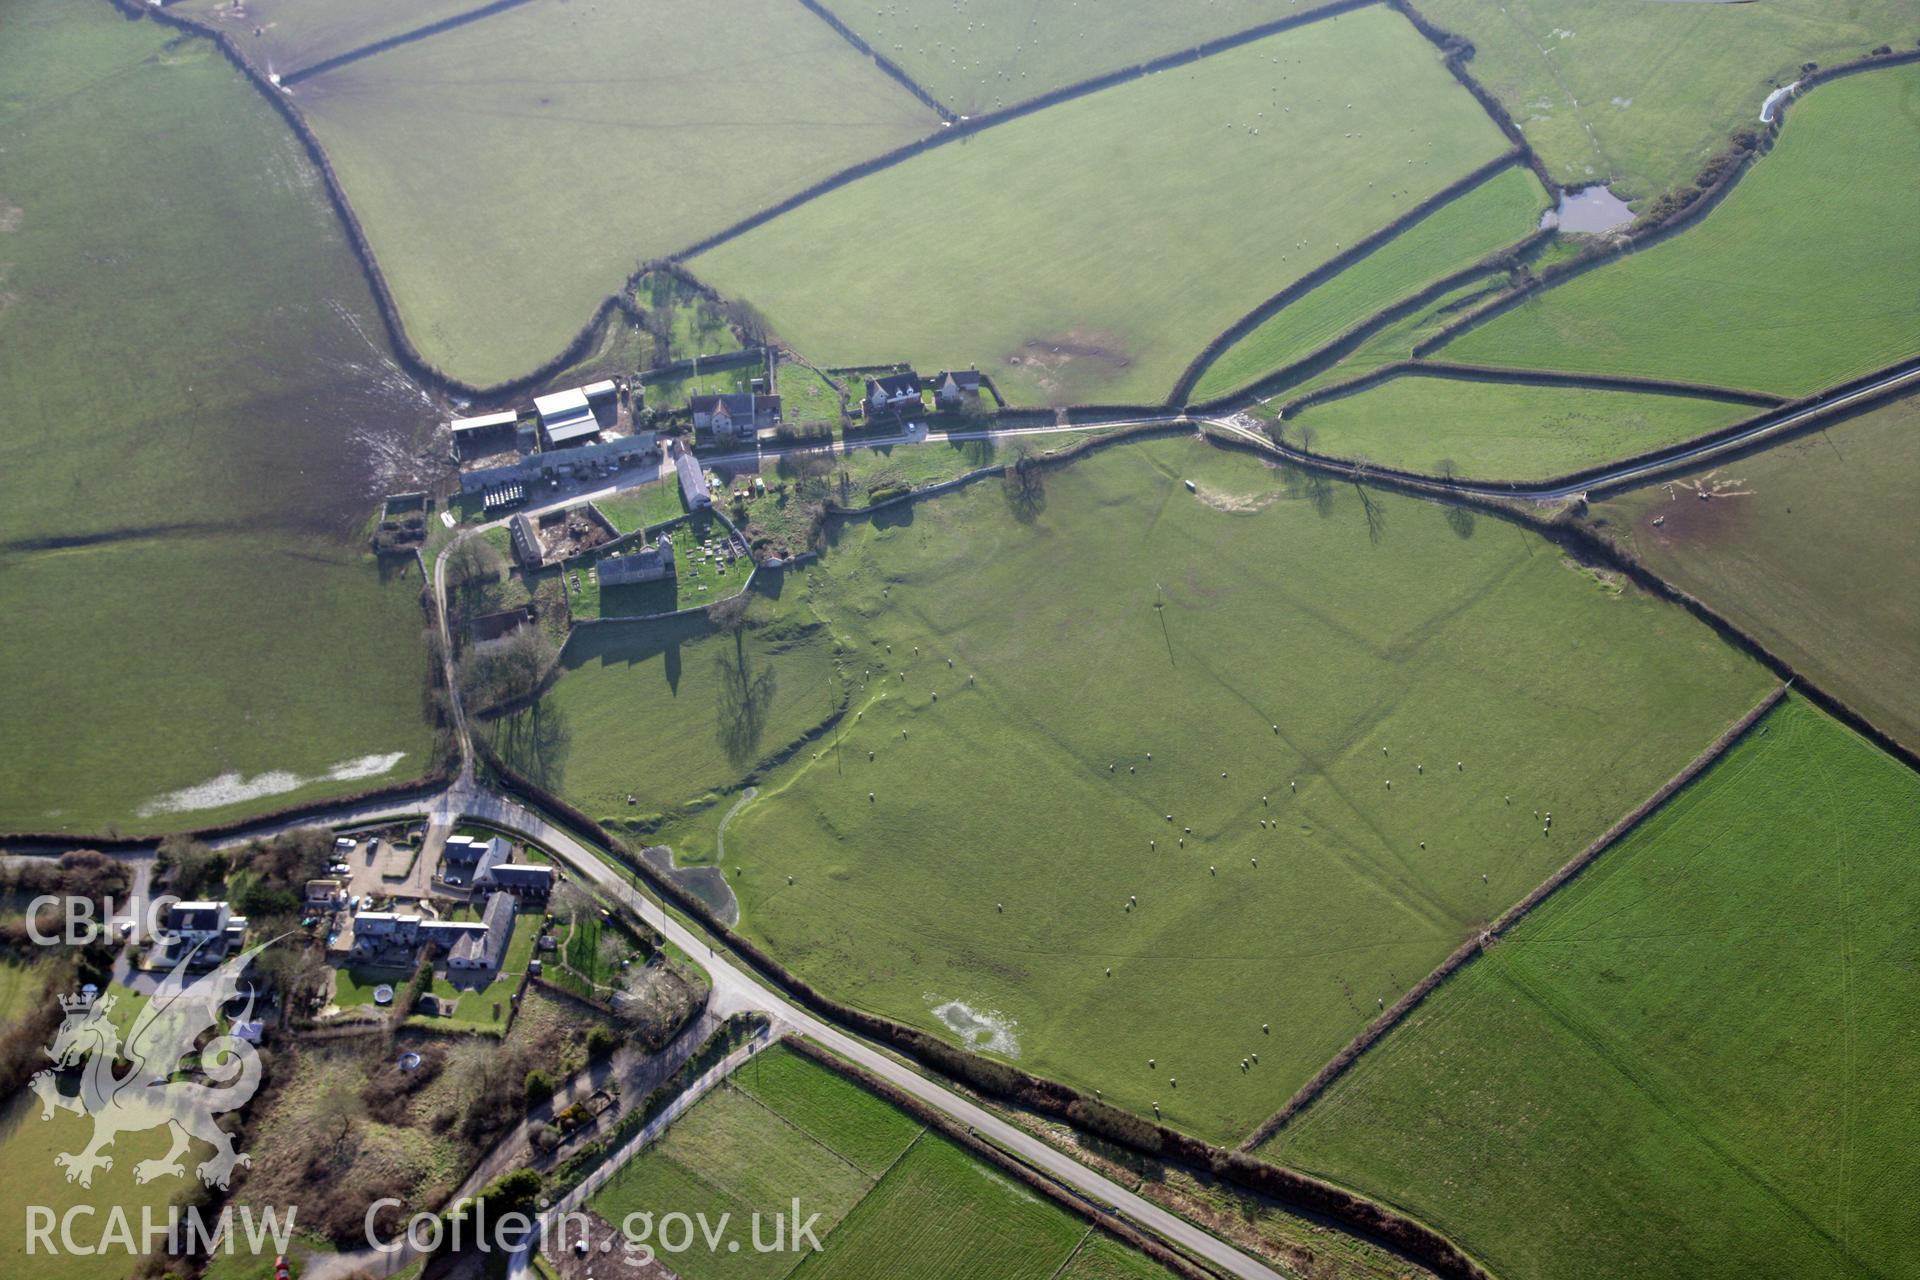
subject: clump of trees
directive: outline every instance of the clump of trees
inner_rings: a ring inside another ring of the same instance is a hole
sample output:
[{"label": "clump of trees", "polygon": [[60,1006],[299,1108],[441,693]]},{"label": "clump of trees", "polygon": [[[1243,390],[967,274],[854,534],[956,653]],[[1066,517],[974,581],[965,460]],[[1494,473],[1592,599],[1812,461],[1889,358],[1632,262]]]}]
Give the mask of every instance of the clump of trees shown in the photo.
[{"label": "clump of trees", "polygon": [[463,700],[469,709],[482,712],[497,709],[530,698],[538,691],[560,655],[558,648],[542,627],[523,625],[500,639],[473,645],[462,657],[457,671]]}]

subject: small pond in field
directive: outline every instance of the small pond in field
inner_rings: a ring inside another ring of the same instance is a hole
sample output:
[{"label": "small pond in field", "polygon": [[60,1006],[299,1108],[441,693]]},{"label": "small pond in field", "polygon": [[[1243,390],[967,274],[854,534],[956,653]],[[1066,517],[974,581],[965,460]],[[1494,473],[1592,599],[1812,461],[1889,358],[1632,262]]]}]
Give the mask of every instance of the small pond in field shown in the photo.
[{"label": "small pond in field", "polygon": [[1561,191],[1558,207],[1543,214],[1540,225],[1543,229],[1557,227],[1562,231],[1588,233],[1609,231],[1631,223],[1635,216],[1628,204],[1617,197],[1605,185],[1596,185],[1576,190]]}]

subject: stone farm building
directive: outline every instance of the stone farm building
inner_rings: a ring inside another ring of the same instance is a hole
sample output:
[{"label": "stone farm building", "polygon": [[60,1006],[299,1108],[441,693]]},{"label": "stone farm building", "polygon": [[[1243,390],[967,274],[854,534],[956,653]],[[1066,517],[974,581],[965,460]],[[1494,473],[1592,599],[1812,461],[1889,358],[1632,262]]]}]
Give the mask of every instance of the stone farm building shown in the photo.
[{"label": "stone farm building", "polygon": [[982,387],[981,374],[976,370],[941,371],[933,383],[936,404],[942,409],[948,410],[957,409],[970,402],[978,400]]},{"label": "stone farm building", "polygon": [[483,931],[466,933],[455,941],[449,951],[448,965],[450,970],[465,971],[497,971],[503,961],[512,936],[517,909],[516,898],[509,892],[495,892],[488,897],[482,916]]},{"label": "stone farm building", "polygon": [[189,955],[192,967],[209,967],[222,961],[229,953],[243,944],[248,922],[246,917],[233,914],[226,901],[184,901],[171,904],[164,917],[164,928],[169,940],[164,949],[164,963],[175,963]]},{"label": "stone farm building", "polygon": [[601,587],[656,581],[676,576],[676,569],[672,541],[663,535],[656,544],[642,546],[634,551],[602,557],[595,568]]},{"label": "stone farm building", "polygon": [[865,402],[870,413],[898,412],[919,409],[922,405],[922,384],[916,372],[909,369],[901,373],[867,379]]},{"label": "stone farm building", "polygon": [[700,463],[683,444],[677,444],[674,449],[674,461],[685,504],[689,510],[712,506],[711,492],[703,468]]},{"label": "stone farm building", "polygon": [[694,428],[711,430],[716,439],[731,441],[751,435],[761,429],[778,425],[781,417],[781,398],[776,395],[762,395],[751,392],[693,396],[689,402]]}]

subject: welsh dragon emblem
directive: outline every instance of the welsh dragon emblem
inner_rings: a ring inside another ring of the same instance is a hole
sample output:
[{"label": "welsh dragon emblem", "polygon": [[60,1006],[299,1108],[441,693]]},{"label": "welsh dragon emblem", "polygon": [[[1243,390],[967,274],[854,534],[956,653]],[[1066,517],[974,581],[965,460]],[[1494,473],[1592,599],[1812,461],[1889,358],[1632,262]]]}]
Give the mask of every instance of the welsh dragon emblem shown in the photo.
[{"label": "welsh dragon emblem", "polygon": [[[236,1165],[251,1165],[250,1156],[235,1152],[231,1138],[216,1124],[216,1116],[244,1105],[259,1087],[261,1070],[255,1047],[231,1034],[216,1035],[202,1046],[200,1038],[218,1025],[221,1008],[247,987],[247,1002],[240,1020],[251,1019],[254,995],[241,976],[261,947],[255,947],[195,981],[184,973],[191,956],[182,957],[135,1018],[123,1044],[113,1013],[118,999],[113,995],[60,997],[66,1016],[47,1053],[56,1065],[33,1076],[30,1086],[42,1102],[42,1120],[51,1119],[56,1109],[80,1112],[95,1121],[92,1139],[82,1151],[55,1156],[68,1181],[90,1188],[95,1169],[111,1170],[113,1157],[105,1153],[118,1135],[166,1126],[172,1130],[172,1146],[164,1157],[140,1161],[134,1171],[138,1183],[185,1174],[182,1160],[195,1138],[213,1147],[214,1155],[197,1166],[197,1175],[210,1187],[226,1188]],[[80,1091],[73,1096],[58,1089],[59,1072],[80,1067]],[[183,1061],[197,1052],[197,1073],[212,1084],[184,1078]],[[120,1062],[130,1064],[124,1074],[115,1074]]]}]

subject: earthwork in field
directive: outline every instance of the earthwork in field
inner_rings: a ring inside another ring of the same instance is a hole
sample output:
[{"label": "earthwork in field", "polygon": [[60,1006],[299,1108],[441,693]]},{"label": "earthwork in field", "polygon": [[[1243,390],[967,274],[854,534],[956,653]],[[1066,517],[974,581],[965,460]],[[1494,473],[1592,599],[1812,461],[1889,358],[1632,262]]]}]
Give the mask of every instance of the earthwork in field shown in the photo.
[{"label": "earthwork in field", "polygon": [[[1910,218],[1920,160],[1920,129],[1888,125],[1920,116],[1920,65],[1869,71],[1822,84],[1791,106],[1777,143],[1700,223],[1654,246],[1589,270],[1512,308],[1440,348],[1443,358],[1465,363],[1647,376],[1799,396],[1866,374],[1920,349],[1920,255],[1889,250],[1888,228]],[[1689,4],[1646,8],[1763,8]]]},{"label": "earthwork in field", "polygon": [[[809,612],[833,633],[840,695],[817,668],[796,708],[803,723],[851,696],[837,723],[766,774],[727,828],[724,872],[741,902],[741,929],[831,995],[952,1037],[948,1006],[991,1018],[1023,1068],[1105,1091],[1106,1099],[1220,1140],[1245,1134],[1403,989],[1672,775],[1760,697],[1768,678],[1682,612],[1582,567],[1514,525],[1288,472],[1189,438],[1112,446],[1048,474],[1043,493],[1012,499],[996,481],[840,529],[820,564],[786,581],[771,634]],[[725,763],[683,779],[659,715],[674,704],[659,653],[577,663],[548,698],[568,711],[571,757],[560,790],[595,816],[624,785],[718,787]],[[716,805],[674,815],[659,835],[685,864],[711,861]],[[714,693],[685,688],[677,717],[693,747],[712,731]],[[691,674],[734,643],[716,635],[680,658]],[[663,742],[655,766],[620,771],[596,762],[635,759],[645,740]],[[654,693],[646,717],[607,676]]]},{"label": "earthwork in field", "polygon": [[928,367],[979,365],[1016,401],[1028,403],[1142,403],[1164,399],[1193,355],[1257,304],[1503,153],[1509,144],[1471,96],[1440,65],[1436,51],[1399,14],[1378,6],[1323,20],[1004,123],[839,188],[694,258],[691,270],[725,294],[759,304],[782,339],[823,365],[909,359]]},{"label": "earthwork in field", "polygon": [[1910,397],[1823,431],[1593,503],[1586,519],[1593,528],[1657,574],[1706,602],[1892,737],[1920,752],[1920,592],[1920,522],[1912,517],[1913,496],[1920,481],[1920,401]]},{"label": "earthwork in field", "polygon": [[391,286],[407,333],[429,363],[459,380],[490,385],[524,374],[558,351],[643,261],[674,253],[834,172],[931,133],[939,118],[793,0],[739,0],[703,8],[660,0],[598,6],[531,0],[476,21],[339,66],[295,85],[292,99],[322,141]]},{"label": "earthwork in field", "polygon": [[1717,1277],[1912,1274],[1911,1204],[1920,1184],[1913,1158],[1920,1062],[1911,1051],[1916,895],[1910,853],[1920,842],[1920,778],[1800,700],[1785,701],[1708,773],[1432,995],[1263,1150],[1262,1155],[1387,1198],[1419,1215],[1504,1274],[1573,1279],[1607,1273]]},{"label": "earthwork in field", "polygon": [[1912,5],[1899,0],[1855,0],[1842,6],[1823,0],[1767,0],[1763,3],[1648,3],[1620,6],[1581,0],[1412,0],[1423,19],[1470,42],[1474,50],[1466,70],[1500,100],[1558,183],[1574,188],[1603,181],[1640,206],[1691,180],[1737,129],[1757,125],[1762,102],[1774,86],[1793,82],[1806,62],[1828,65],[1856,58],[1885,43],[1910,49],[1920,33]]},{"label": "earthwork in field", "polygon": [[[431,764],[433,737],[423,718],[424,620],[414,565],[383,574],[365,549],[363,525],[380,492],[419,484],[417,448],[432,419],[424,394],[394,367],[370,292],[306,158],[279,118],[207,42],[120,17],[104,4],[30,0],[9,7],[0,52],[0,143],[8,157],[4,202],[18,210],[0,248],[8,304],[0,314],[0,375],[9,411],[0,489],[0,606],[10,623],[0,667],[0,715],[15,755],[0,784],[0,826],[18,830],[172,829],[421,775]],[[187,789],[190,807],[168,811],[168,795]]]}]

